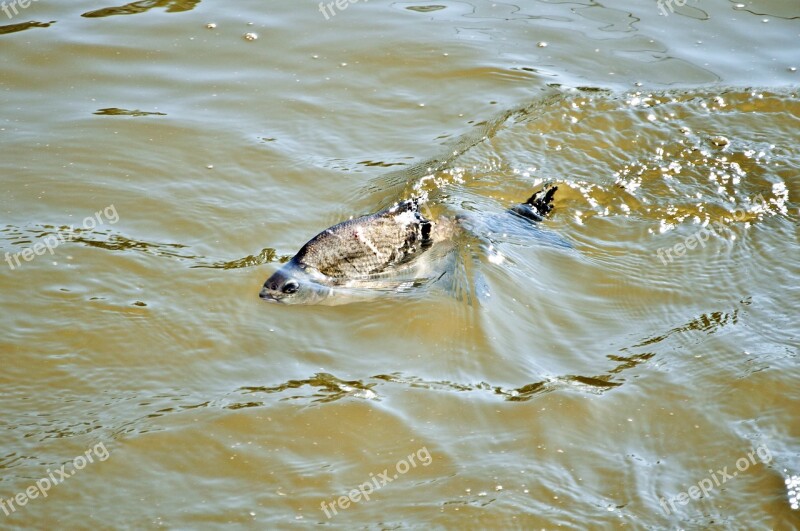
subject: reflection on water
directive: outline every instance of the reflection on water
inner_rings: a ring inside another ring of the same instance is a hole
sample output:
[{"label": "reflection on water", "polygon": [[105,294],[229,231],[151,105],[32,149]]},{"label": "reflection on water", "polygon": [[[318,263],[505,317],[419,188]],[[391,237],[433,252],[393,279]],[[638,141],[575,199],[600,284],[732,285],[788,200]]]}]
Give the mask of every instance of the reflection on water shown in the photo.
[{"label": "reflection on water", "polygon": [[114,108],[105,108],[97,110],[94,114],[98,115],[113,116],[150,116],[154,115],[165,116],[166,113],[150,111],[133,110]]},{"label": "reflection on water", "polygon": [[13,33],[26,30],[32,28],[44,28],[48,27],[56,22],[56,21],[45,22],[29,21],[28,22],[5,25],[0,25],[0,34],[6,34]]},{"label": "reflection on water", "polygon": [[[312,3],[247,1],[231,6],[206,2],[146,1],[111,7],[35,2],[26,9],[24,23],[21,12],[0,28],[6,58],[0,80],[3,150],[0,238],[0,353],[3,414],[0,419],[0,499],[7,500],[100,442],[110,455],[45,497],[0,517],[0,527],[237,527],[258,529],[329,523],[338,527],[513,528],[797,528],[798,429],[798,231],[800,179],[796,49],[786,45],[799,33],[797,6],[767,1],[686,4],[664,17],[655,3],[598,4],[463,2],[360,2],[326,20]],[[281,307],[257,299],[262,282],[316,233],[342,220],[379,210],[408,197],[424,197],[431,218],[462,216],[470,230],[455,239],[441,278],[345,306]],[[319,505],[422,447],[430,448],[431,462],[328,520]],[[773,455],[722,487],[665,515],[660,502],[762,445]],[[506,212],[547,182],[558,186],[553,213],[535,231]],[[77,228],[76,221],[113,204],[119,216],[113,227]],[[12,269],[5,262],[28,249],[31,259]],[[44,246],[61,234],[65,239],[51,254]],[[252,30],[260,39],[246,43],[240,36]]]},{"label": "reflection on water", "polygon": [[[457,383],[450,381],[427,381],[422,378],[395,373],[388,375],[375,375],[369,379],[378,381],[371,383],[360,381],[344,381],[330,374],[317,374],[310,378],[301,380],[291,380],[283,384],[272,386],[245,386],[238,391],[248,393],[279,393],[307,386],[315,390],[314,394],[284,396],[279,400],[307,400],[311,402],[328,402],[348,397],[372,399],[380,399],[382,391],[375,386],[382,382],[435,391],[459,392],[486,391],[512,402],[527,401],[539,394],[560,389],[598,394],[623,385],[625,380],[620,374],[650,360],[656,356],[655,352],[631,353],[633,351],[665,341],[675,334],[698,331],[710,334],[729,323],[736,324],[738,308],[731,313],[715,312],[700,316],[659,336],[648,338],[634,345],[620,349],[620,355],[607,355],[608,359],[616,363],[606,374],[592,376],[566,375],[509,389],[483,382],[473,384]],[[230,408],[261,407],[267,403],[248,401],[226,406]],[[751,304],[748,300],[741,304]]]},{"label": "reflection on water", "polygon": [[93,18],[105,17],[117,15],[125,15],[143,13],[155,8],[165,8],[166,12],[180,12],[192,10],[199,4],[201,0],[143,0],[119,6],[103,8],[83,13],[82,17]]}]

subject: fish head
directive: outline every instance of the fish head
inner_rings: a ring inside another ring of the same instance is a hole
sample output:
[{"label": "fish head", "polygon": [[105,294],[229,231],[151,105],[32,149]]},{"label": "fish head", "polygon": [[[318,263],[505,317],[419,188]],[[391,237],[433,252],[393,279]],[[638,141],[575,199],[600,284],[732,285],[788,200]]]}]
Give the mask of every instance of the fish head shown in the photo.
[{"label": "fish head", "polygon": [[285,304],[316,304],[327,298],[331,293],[331,288],[322,283],[320,278],[322,275],[313,271],[309,268],[291,260],[268,278],[264,284],[258,297],[269,302]]}]

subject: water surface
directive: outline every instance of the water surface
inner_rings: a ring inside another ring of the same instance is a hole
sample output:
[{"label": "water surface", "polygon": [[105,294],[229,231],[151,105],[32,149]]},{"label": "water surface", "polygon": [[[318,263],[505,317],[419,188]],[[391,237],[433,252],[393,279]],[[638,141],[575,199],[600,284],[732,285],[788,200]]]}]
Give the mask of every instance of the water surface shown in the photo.
[{"label": "water surface", "polygon": [[[323,525],[346,528],[797,529],[798,391],[800,105],[798,101],[800,6],[781,1],[664,3],[620,2],[357,2],[325,16],[314,2],[141,1],[123,5],[39,0],[10,18],[0,11],[0,136],[3,142],[0,235],[2,434],[0,438],[0,499],[9,500],[63,466],[74,475],[0,517],[1,528],[284,528]],[[425,191],[432,215],[498,216],[547,181],[560,186],[552,216],[533,235],[515,226],[459,241],[453,290],[424,289],[342,306],[281,307],[258,300],[261,283],[314,234],[328,226]],[[348,502],[342,496],[372,481],[371,498]]]}]

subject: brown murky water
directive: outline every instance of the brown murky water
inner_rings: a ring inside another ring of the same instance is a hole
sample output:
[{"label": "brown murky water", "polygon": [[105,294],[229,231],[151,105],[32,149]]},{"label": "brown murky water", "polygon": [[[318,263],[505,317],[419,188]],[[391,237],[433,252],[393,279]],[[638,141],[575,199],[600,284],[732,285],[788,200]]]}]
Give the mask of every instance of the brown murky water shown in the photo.
[{"label": "brown murky water", "polygon": [[[86,1],[16,3],[0,14],[0,137],[3,143],[0,219],[1,353],[0,528],[282,528],[324,525],[343,528],[798,529],[800,282],[800,100],[800,4],[794,1],[587,2],[365,1],[320,6],[313,1],[141,1],[117,7]],[[429,287],[341,306],[284,307],[266,304],[256,296],[264,279],[313,235],[335,222],[379,209],[423,190],[434,215],[468,214],[501,222],[501,230],[459,240],[449,288]],[[502,213],[545,181],[559,184],[555,211],[539,230],[527,230]]]}]

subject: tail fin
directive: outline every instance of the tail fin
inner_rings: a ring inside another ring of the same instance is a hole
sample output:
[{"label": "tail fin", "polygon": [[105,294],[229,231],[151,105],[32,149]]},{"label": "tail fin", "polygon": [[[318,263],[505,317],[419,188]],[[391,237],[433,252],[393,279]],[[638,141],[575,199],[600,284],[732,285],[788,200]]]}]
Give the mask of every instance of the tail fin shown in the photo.
[{"label": "tail fin", "polygon": [[552,200],[559,187],[552,185],[546,185],[542,189],[536,192],[524,203],[517,205],[510,210],[528,219],[535,221],[541,221],[553,210]]}]

